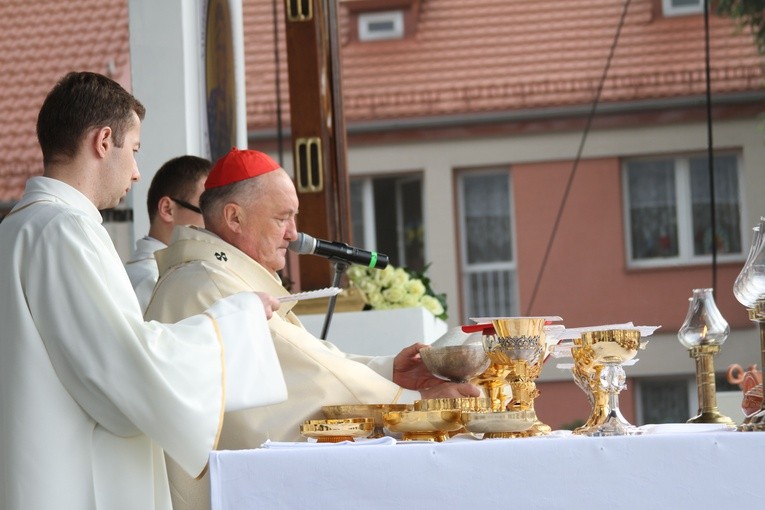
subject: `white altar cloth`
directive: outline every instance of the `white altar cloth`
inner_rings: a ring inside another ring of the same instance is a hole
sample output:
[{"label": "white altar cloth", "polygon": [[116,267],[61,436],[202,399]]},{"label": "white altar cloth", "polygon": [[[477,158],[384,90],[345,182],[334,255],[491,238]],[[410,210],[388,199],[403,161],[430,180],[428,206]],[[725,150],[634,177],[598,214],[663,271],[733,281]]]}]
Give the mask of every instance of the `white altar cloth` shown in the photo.
[{"label": "white altar cloth", "polygon": [[213,452],[210,459],[212,510],[285,509],[327,508],[356,510],[409,508],[424,509],[460,508],[641,509],[761,508],[765,492],[765,433],[717,432],[655,433],[640,436],[594,438],[577,436],[479,440],[456,437],[444,443],[411,443],[356,445],[288,445],[250,450]]}]

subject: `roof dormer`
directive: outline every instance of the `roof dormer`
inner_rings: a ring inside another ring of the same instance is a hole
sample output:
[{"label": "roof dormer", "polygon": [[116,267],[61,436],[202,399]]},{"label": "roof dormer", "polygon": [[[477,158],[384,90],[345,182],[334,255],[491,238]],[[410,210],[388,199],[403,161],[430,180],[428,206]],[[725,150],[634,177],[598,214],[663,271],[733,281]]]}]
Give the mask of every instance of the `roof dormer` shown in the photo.
[{"label": "roof dormer", "polygon": [[341,0],[341,4],[349,10],[349,20],[350,40],[364,42],[403,39],[413,36],[416,30],[416,24],[420,6],[420,0]]},{"label": "roof dormer", "polygon": [[666,17],[686,15],[703,13],[704,5],[705,0],[662,0],[662,5],[663,15]]}]

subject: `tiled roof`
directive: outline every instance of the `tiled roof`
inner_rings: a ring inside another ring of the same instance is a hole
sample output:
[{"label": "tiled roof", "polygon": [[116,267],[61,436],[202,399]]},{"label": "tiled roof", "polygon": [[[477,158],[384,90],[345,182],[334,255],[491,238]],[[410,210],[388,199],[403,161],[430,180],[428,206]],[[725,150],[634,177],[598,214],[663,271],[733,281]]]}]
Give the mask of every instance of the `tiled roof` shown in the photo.
[{"label": "tiled roof", "polygon": [[[347,123],[591,104],[614,38],[624,3],[610,0],[420,0],[415,35],[404,40],[365,42],[352,40],[347,0],[339,0],[343,101]],[[34,131],[37,112],[47,90],[68,70],[90,70],[108,73],[129,88],[129,45],[127,0],[3,0],[0,4],[0,107],[5,125],[0,135],[0,205],[20,198],[27,177],[41,172],[41,158]],[[704,28],[702,15],[662,17],[658,0],[631,0],[601,100],[609,103],[704,94]],[[273,0],[243,0],[247,86],[248,129],[255,130],[272,129],[276,124],[276,103]],[[757,90],[763,81],[762,61],[748,32],[737,32],[732,21],[710,16],[712,85],[714,94]],[[289,101],[282,1],[277,0],[282,117],[289,124]]]},{"label": "tiled roof", "polygon": [[21,196],[27,177],[42,173],[42,159],[35,133],[36,117],[47,92],[65,73],[74,70],[84,70],[109,73],[124,86],[129,86],[129,45],[127,0],[3,0],[0,4],[0,109],[4,126],[0,134],[0,204],[17,200]]},{"label": "tiled roof", "polygon": [[[349,12],[341,0],[342,81],[344,110],[347,122],[368,121],[587,104],[592,102],[619,24],[624,3],[611,0],[422,0],[414,37],[401,40],[362,42],[350,39]],[[609,103],[705,93],[705,54],[703,15],[664,17],[658,0],[631,0],[600,101]],[[245,1],[245,35],[248,71],[248,118],[250,129],[272,128],[275,124],[274,52],[270,2]],[[759,89],[763,78],[762,61],[748,32],[736,31],[732,21],[710,16],[711,63],[714,94]],[[285,45],[280,43],[282,76],[283,120],[289,120],[286,80]]]}]

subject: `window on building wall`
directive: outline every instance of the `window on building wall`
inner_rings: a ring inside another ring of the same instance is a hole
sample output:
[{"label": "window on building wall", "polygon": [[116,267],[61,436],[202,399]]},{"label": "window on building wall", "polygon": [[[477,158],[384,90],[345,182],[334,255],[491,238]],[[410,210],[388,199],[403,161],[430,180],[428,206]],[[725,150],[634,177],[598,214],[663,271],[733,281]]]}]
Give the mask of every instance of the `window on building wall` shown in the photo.
[{"label": "window on building wall", "polygon": [[516,256],[515,256],[511,202],[510,174],[507,169],[462,172],[458,177],[460,225],[462,301],[465,317],[512,316],[518,313]]},{"label": "window on building wall", "polygon": [[404,35],[404,12],[400,10],[390,11],[362,13],[358,15],[358,32],[359,40],[364,41],[369,41],[391,39],[401,39]]},{"label": "window on building wall", "polygon": [[704,0],[663,0],[663,11],[665,16],[674,16],[681,15],[703,13]]},{"label": "window on building wall", "polygon": [[418,174],[405,176],[352,178],[350,184],[353,243],[357,246],[383,253],[390,257],[391,265],[422,271],[426,263],[424,247],[424,231],[422,205],[422,177]]},{"label": "window on building wall", "polygon": [[658,378],[656,379],[643,379],[638,383],[639,409],[637,421],[634,425],[647,424],[674,423],[685,423],[691,415],[689,389],[691,384],[696,382],[688,378],[676,378],[670,379]]},{"label": "window on building wall", "polygon": [[[625,224],[628,264],[632,267],[648,267],[682,263],[706,263],[710,260],[712,245],[708,158],[704,155],[682,156],[639,159],[625,161],[623,179],[625,203]],[[737,153],[720,154],[714,158],[715,187],[716,241],[717,255],[720,260],[739,260],[742,255],[742,245],[740,171],[740,158]]]},{"label": "window on building wall", "polygon": [[[695,376],[677,377],[656,377],[636,379],[636,401],[637,413],[635,425],[669,423],[684,423],[698,412],[698,389]],[[740,396],[741,392],[740,388],[736,385],[729,383],[725,372],[715,373],[715,386],[718,396],[723,393],[732,392]]]}]

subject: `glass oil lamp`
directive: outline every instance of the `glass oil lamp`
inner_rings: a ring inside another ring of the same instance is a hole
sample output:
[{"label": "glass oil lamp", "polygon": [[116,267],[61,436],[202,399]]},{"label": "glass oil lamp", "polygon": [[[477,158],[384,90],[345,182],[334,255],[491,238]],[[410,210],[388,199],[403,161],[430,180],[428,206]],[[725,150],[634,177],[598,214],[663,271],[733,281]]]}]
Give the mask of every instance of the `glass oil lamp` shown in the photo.
[{"label": "glass oil lamp", "polygon": [[[747,308],[750,320],[758,324],[760,342],[762,366],[765,367],[765,217],[761,217],[759,223],[755,228],[748,258],[741,272],[734,283],[734,294],[738,301]],[[765,431],[765,398],[761,403],[760,410],[748,416],[738,428],[742,431]]]},{"label": "glass oil lamp", "polygon": [[734,425],[733,421],[728,417],[720,413],[717,407],[715,376],[713,357],[718,354],[730,331],[728,323],[722,316],[714,301],[713,289],[709,288],[693,289],[693,294],[685,320],[678,333],[678,338],[681,344],[689,350],[690,357],[694,358],[696,362],[696,378],[699,407],[699,414],[689,419],[687,423],[716,423]]}]

